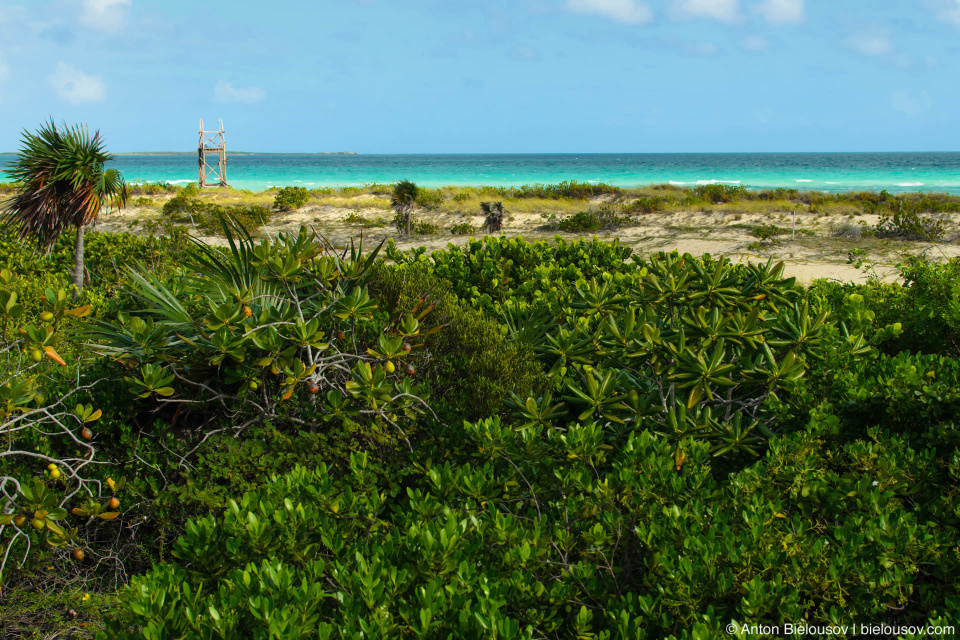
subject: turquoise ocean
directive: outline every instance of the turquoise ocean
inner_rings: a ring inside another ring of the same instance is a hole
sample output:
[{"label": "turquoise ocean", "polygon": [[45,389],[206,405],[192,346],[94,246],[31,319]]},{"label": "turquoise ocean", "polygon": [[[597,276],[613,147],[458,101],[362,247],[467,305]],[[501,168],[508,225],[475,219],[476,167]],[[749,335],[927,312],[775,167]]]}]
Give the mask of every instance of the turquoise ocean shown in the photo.
[{"label": "turquoise ocean", "polygon": [[[228,153],[227,172],[228,184],[239,189],[262,190],[272,186],[334,187],[394,182],[406,178],[422,186],[476,185],[505,186],[568,181],[601,182],[627,187],[666,183],[691,186],[714,183],[739,184],[752,189],[782,187],[833,192],[868,190],[943,192],[960,195],[960,152],[940,153],[741,153],[717,154],[436,154],[432,155],[232,154]],[[189,154],[118,155],[111,165],[123,172],[128,182],[166,182],[179,185],[197,181],[197,155]],[[13,158],[0,154],[0,170]]]}]

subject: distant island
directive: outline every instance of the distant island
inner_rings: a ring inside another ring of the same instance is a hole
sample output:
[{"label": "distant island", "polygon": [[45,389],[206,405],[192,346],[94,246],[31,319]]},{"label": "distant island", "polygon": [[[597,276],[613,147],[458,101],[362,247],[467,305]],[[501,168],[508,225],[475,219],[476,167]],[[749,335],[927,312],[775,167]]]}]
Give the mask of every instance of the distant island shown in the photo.
[{"label": "distant island", "polygon": [[[355,152],[346,151],[338,152],[295,153],[257,152],[235,151],[227,150],[228,155],[299,155],[303,156],[314,155],[359,155]],[[124,152],[114,153],[115,156],[155,156],[176,155],[193,156],[197,155],[197,150],[189,152],[169,152],[165,151],[153,152]]]}]

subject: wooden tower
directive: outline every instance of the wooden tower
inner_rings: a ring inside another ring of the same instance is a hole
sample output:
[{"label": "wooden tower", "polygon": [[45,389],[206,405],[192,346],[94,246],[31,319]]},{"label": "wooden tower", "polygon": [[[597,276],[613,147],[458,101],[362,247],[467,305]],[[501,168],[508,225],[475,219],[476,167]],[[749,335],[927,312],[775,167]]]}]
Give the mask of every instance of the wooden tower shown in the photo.
[{"label": "wooden tower", "polygon": [[[199,188],[211,186],[217,182],[219,187],[227,187],[226,174],[226,163],[225,134],[221,118],[218,122],[218,131],[204,131],[203,120],[200,120],[198,159],[199,177]],[[215,164],[210,164],[213,159],[212,152],[217,152],[217,160]],[[212,154],[208,161],[208,153]]]}]

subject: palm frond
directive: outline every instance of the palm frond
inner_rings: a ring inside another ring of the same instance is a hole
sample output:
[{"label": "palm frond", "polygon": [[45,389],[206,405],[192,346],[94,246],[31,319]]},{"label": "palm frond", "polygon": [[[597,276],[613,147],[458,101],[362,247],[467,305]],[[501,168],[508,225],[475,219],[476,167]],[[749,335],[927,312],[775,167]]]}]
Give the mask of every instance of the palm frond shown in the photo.
[{"label": "palm frond", "polygon": [[40,127],[37,133],[22,132],[22,146],[15,159],[5,171],[7,177],[19,185],[14,195],[5,201],[0,209],[0,226],[15,229],[21,238],[33,240],[43,249],[48,248],[68,229],[81,227],[96,219],[103,205],[108,204],[122,207],[126,201],[126,187],[119,172],[113,169],[105,171],[103,166],[113,157],[106,153],[99,131],[91,136],[86,127],[79,125],[58,127],[51,121]]}]

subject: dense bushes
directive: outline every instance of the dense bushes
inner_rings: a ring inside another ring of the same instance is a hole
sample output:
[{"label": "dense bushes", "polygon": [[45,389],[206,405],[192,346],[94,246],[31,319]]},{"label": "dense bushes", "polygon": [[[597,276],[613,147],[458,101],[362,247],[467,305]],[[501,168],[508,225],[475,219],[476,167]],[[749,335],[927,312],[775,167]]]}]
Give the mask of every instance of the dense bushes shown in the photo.
[{"label": "dense bushes", "polygon": [[631,221],[628,217],[619,215],[615,208],[606,203],[594,209],[579,212],[572,216],[563,219],[558,222],[557,227],[560,231],[575,233],[591,233],[596,231],[613,229],[629,225]]},{"label": "dense bushes", "polygon": [[306,188],[293,186],[294,187],[284,187],[280,188],[275,196],[273,205],[276,210],[283,211],[287,211],[297,209],[303,206],[309,201],[310,195]]},{"label": "dense bushes", "polygon": [[[103,637],[332,637],[703,638],[723,636],[727,624],[830,623],[915,624],[949,622],[959,608],[960,432],[960,360],[955,349],[958,265],[904,264],[904,285],[820,283],[808,292],[774,264],[734,265],[713,258],[664,253],[641,259],[617,243],[486,238],[437,251],[388,249],[393,266],[353,251],[339,257],[305,232],[259,243],[243,235],[225,249],[157,246],[156,274],[117,272],[119,295],[91,307],[98,320],[89,351],[111,356],[82,366],[81,380],[101,380],[82,400],[102,410],[94,442],[102,464],[90,472],[99,482],[125,477],[120,511],[109,534],[79,531],[92,562],[80,563],[33,547],[28,568],[7,578],[15,595],[46,572],[69,570],[79,586],[136,576],[115,602]],[[57,398],[74,380],[43,381],[48,396]],[[151,240],[122,240],[123,252],[143,252]],[[95,268],[112,268],[109,243]],[[75,336],[67,336],[78,356],[84,349]]]},{"label": "dense bushes", "polygon": [[[472,464],[427,466],[421,487],[399,500],[383,500],[369,481],[364,456],[353,456],[353,476],[341,484],[333,483],[323,466],[313,472],[299,468],[231,506],[223,518],[207,517],[193,522],[175,546],[176,563],[162,565],[134,581],[125,596],[125,611],[111,627],[121,637],[176,638],[186,633],[231,635],[242,628],[248,637],[359,637],[422,634],[462,637],[607,637],[712,637],[730,623],[777,624],[787,619],[815,623],[946,623],[957,606],[956,508],[960,507],[956,490],[943,497],[936,492],[958,465],[946,469],[892,437],[832,446],[817,436],[823,425],[815,419],[807,431],[773,442],[765,459],[722,482],[713,479],[706,447],[682,441],[679,449],[645,432],[631,436],[622,448],[607,447],[603,429],[587,425],[562,433],[509,427],[494,419],[464,427],[465,443],[478,451]],[[919,503],[917,513],[903,509],[906,502]]]},{"label": "dense bushes", "polygon": [[862,296],[866,307],[876,314],[879,323],[901,322],[904,330],[900,338],[885,343],[881,349],[891,354],[903,351],[960,356],[960,259],[954,258],[940,264],[912,256],[899,266],[903,284],[873,281],[863,285],[823,281],[815,283],[813,290],[816,295],[821,296],[835,309],[840,309],[846,296],[853,294]]},{"label": "dense bushes", "polygon": [[259,205],[221,205],[203,202],[192,196],[185,189],[166,202],[162,209],[163,216],[172,222],[193,224],[205,234],[213,235],[221,232],[221,218],[233,218],[241,224],[251,233],[255,233],[270,221],[272,213],[267,207]]},{"label": "dense bushes", "polygon": [[507,340],[496,321],[465,305],[447,291],[450,285],[433,276],[426,264],[415,264],[399,268],[382,265],[373,273],[370,283],[371,295],[380,300],[384,310],[392,314],[408,313],[419,303],[419,296],[426,292],[436,292],[432,312],[433,321],[446,328],[425,341],[425,351],[429,355],[419,370],[430,383],[432,403],[438,411],[471,419],[500,414],[504,409],[504,403],[512,390],[543,390],[545,382],[541,367],[535,362],[531,348]]}]

